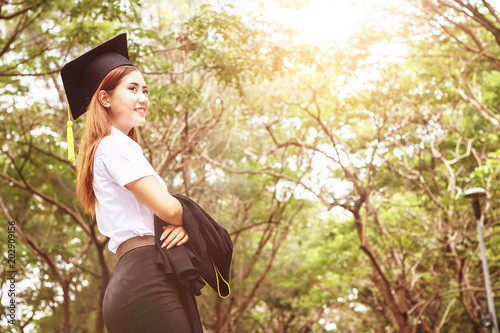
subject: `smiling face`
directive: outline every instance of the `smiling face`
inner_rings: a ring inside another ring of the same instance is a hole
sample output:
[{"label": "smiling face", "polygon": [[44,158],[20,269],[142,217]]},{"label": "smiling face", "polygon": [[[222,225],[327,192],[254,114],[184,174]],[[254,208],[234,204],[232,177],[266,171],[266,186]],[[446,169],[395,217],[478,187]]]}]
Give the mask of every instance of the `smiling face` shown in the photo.
[{"label": "smiling face", "polygon": [[102,105],[108,110],[110,118],[111,124],[127,135],[133,127],[142,126],[146,123],[145,116],[150,106],[150,102],[147,96],[148,91],[142,74],[138,71],[133,71],[122,79],[113,91],[107,92],[103,90],[99,92],[99,99]]}]

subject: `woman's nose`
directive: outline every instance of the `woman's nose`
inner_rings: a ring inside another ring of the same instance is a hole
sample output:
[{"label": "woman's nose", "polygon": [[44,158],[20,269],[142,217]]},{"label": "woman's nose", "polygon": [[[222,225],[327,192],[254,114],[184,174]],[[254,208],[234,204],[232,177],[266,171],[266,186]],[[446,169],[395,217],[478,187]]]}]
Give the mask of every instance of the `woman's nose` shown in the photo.
[{"label": "woman's nose", "polygon": [[144,104],[144,103],[148,103],[149,101],[149,99],[146,94],[145,94],[141,92],[139,95],[139,103]]}]

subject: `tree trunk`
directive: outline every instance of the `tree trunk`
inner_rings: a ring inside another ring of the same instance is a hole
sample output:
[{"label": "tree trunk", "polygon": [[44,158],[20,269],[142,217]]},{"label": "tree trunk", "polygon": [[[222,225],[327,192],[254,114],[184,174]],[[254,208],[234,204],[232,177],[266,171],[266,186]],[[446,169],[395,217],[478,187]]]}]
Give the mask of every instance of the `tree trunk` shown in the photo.
[{"label": "tree trunk", "polygon": [[366,253],[370,261],[373,271],[371,278],[376,287],[390,310],[394,321],[401,333],[411,333],[411,327],[405,305],[403,308],[400,306],[403,300],[399,301],[399,305],[394,297],[393,290],[389,282],[386,278],[378,261],[375,253],[372,249],[366,238],[365,227],[359,212],[360,204],[357,210],[352,211],[354,218],[356,229],[361,243],[360,247],[362,251]]}]

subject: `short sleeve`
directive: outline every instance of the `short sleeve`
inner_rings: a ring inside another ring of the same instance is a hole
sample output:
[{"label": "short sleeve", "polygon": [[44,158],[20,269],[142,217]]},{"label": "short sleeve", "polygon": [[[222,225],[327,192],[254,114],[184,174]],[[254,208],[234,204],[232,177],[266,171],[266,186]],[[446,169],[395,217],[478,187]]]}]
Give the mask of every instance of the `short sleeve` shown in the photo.
[{"label": "short sleeve", "polygon": [[132,142],[127,142],[123,140],[107,137],[100,142],[96,152],[96,168],[105,168],[112,178],[122,187],[135,180],[152,175],[154,176],[156,173],[150,164],[144,156],[139,146],[135,147]]}]

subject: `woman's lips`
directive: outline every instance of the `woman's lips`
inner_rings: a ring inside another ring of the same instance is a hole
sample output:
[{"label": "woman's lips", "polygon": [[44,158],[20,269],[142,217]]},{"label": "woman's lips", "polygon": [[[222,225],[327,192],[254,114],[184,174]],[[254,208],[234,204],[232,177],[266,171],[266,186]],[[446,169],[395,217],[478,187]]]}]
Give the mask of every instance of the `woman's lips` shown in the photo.
[{"label": "woman's lips", "polygon": [[135,109],[135,111],[143,115],[145,115],[145,109],[139,108],[140,109]]}]

